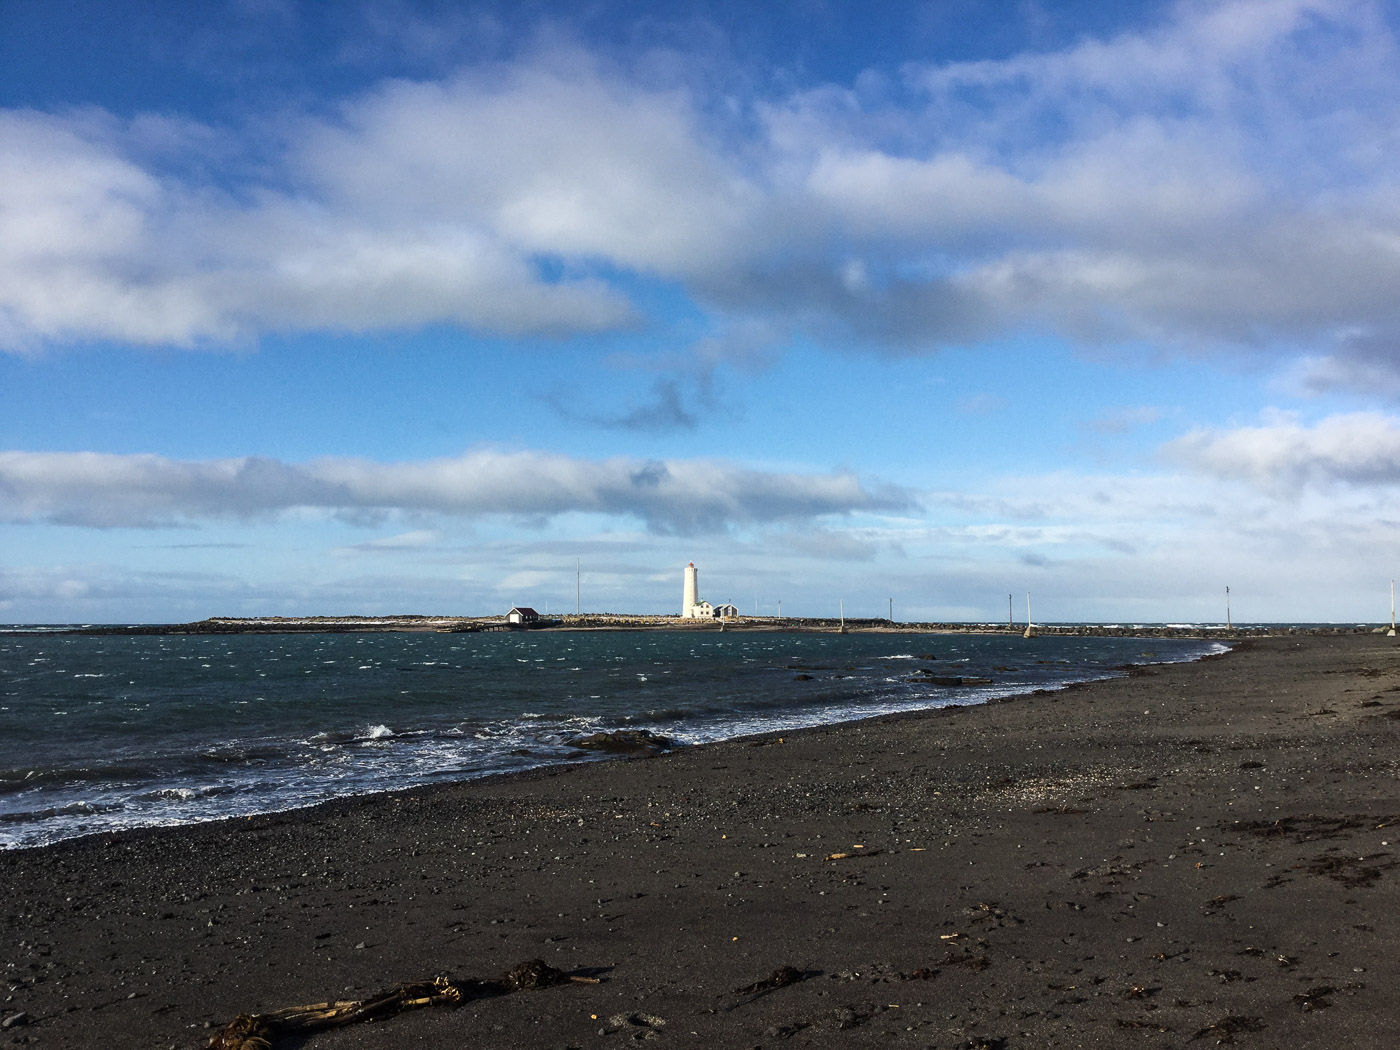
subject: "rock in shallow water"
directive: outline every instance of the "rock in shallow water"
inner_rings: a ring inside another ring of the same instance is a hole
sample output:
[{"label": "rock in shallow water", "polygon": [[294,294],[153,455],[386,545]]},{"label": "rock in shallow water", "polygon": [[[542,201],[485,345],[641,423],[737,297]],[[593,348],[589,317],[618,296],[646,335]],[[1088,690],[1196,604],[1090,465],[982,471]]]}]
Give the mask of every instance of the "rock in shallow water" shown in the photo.
[{"label": "rock in shallow water", "polygon": [[676,743],[668,738],[644,729],[623,729],[596,733],[567,740],[569,745],[577,748],[623,754],[657,754],[673,749]]}]

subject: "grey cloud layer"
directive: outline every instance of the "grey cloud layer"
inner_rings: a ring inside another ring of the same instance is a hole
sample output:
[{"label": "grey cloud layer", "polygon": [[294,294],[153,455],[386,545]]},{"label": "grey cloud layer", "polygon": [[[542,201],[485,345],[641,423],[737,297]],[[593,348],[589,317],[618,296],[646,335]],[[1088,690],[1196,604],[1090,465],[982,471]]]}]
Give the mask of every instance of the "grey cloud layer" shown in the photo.
[{"label": "grey cloud layer", "polygon": [[[97,338],[179,345],[251,339],[266,331],[310,328],[361,331],[443,322],[513,335],[605,330],[639,321],[619,273],[674,282],[725,318],[760,317],[830,339],[916,349],[984,338],[1029,324],[1085,340],[1148,339],[1192,346],[1311,341],[1328,348],[1326,382],[1352,382],[1351,354],[1376,371],[1375,340],[1392,347],[1400,330],[1400,210],[1396,171],[1400,53],[1376,3],[1365,0],[1232,0],[1184,4],[1158,28],[1050,54],[904,69],[902,87],[830,86],[785,97],[736,99],[743,116],[729,124],[713,116],[726,106],[683,85],[660,88],[579,52],[557,51],[432,82],[393,81],[343,104],[335,118],[306,119],[250,147],[215,129],[93,114],[0,113],[0,346],[24,349],[52,341]],[[174,173],[170,160],[204,149],[276,155],[271,175],[218,189]]]},{"label": "grey cloud layer", "polygon": [[455,458],[392,464],[349,459],[325,459],[302,465],[255,457],[205,461],[177,461],[154,455],[0,452],[0,521],[54,523],[96,527],[148,527],[209,519],[246,518],[305,508],[344,512],[406,512],[465,516],[514,515],[547,518],[576,511],[634,518],[661,532],[719,531],[734,525],[802,521],[857,512],[908,509],[914,502],[908,493],[894,487],[867,484],[850,473],[800,474],[754,470],[709,460],[646,461],[627,459],[592,461],[541,453],[476,450]]}]

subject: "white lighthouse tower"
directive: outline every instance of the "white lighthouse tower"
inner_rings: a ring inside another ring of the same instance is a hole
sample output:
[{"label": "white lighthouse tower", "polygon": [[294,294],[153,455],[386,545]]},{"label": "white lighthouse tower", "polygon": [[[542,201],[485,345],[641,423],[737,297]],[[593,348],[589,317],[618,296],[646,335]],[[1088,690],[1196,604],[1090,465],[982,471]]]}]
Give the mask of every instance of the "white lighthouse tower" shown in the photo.
[{"label": "white lighthouse tower", "polygon": [[693,618],[695,614],[695,607],[698,601],[698,571],[692,561],[687,566],[684,571],[682,618]]}]

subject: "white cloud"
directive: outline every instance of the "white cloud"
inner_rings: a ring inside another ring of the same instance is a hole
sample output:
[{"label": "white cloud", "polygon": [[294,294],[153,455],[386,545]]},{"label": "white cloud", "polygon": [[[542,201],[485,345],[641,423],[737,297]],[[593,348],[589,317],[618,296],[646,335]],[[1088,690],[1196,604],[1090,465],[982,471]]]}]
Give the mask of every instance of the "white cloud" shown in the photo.
[{"label": "white cloud", "polygon": [[[442,460],[392,465],[343,459],[297,464],[250,460],[181,462],[155,457],[7,454],[0,458],[0,523],[15,564],[0,570],[0,605],[12,619],[191,619],[214,614],[356,611],[498,612],[518,602],[573,608],[576,558],[582,558],[584,608],[664,612],[678,600],[679,567],[695,559],[707,595],[773,611],[779,597],[790,615],[834,615],[842,599],[848,615],[884,615],[890,597],[900,618],[1004,618],[1007,592],[1033,591],[1039,619],[1223,620],[1222,587],[1231,585],[1237,620],[1380,618],[1386,610],[1387,556],[1400,518],[1400,429],[1390,417],[1341,417],[1315,427],[1278,419],[1238,432],[1197,433],[1169,447],[1185,469],[1125,474],[1056,473],[981,478],[966,492],[922,495],[916,513],[890,513],[891,506],[915,501],[843,474],[803,475],[700,462],[595,461],[484,449]],[[211,549],[132,537],[130,526],[198,524]],[[230,558],[220,538],[255,537],[258,558]],[[37,551],[24,541],[45,520],[113,529],[47,530]],[[1371,447],[1382,450],[1379,468],[1363,455]]]},{"label": "white cloud", "polygon": [[[514,336],[604,330],[637,323],[636,277],[679,285],[723,323],[758,318],[779,334],[795,327],[824,338],[919,350],[1035,326],[1091,342],[1146,339],[1179,347],[1337,345],[1400,329],[1399,50],[1377,4],[1363,0],[1226,0],[1181,3],[1163,24],[1049,53],[906,68],[902,92],[833,86],[761,99],[741,84],[724,100],[561,46],[430,81],[386,81],[324,115],[234,132],[145,118],[125,122],[99,113],[0,112],[0,347],[105,338],[146,345],[226,344],[282,329],[371,331],[441,322]],[[190,174],[201,149],[223,165],[218,186]],[[1382,356],[1370,369],[1397,372]]]},{"label": "white cloud", "polygon": [[1198,471],[1220,478],[1242,480],[1272,491],[1293,491],[1315,485],[1393,486],[1400,482],[1400,419],[1371,411],[1333,415],[1309,427],[1287,418],[1228,430],[1198,429],[1172,442],[1163,450],[1171,458]]},{"label": "white cloud", "polygon": [[[109,335],[143,343],[184,342],[200,297],[198,272],[177,276],[173,271],[153,280],[149,268],[162,248],[157,217],[172,210],[172,192],[157,177],[121,154],[117,144],[123,132],[114,121],[92,112],[58,118],[30,112],[0,111],[0,308],[0,335],[10,347],[25,348],[40,339]],[[227,337],[234,333],[229,325],[206,325],[208,336]]]},{"label": "white cloud", "polygon": [[1395,141],[1396,44],[1371,3],[1184,3],[1175,19],[1152,30],[1083,43],[1064,52],[909,69],[910,82],[925,93],[925,106],[905,105],[899,149],[862,139],[849,128],[860,99],[823,93],[797,99],[773,118],[794,151],[804,146],[812,159],[806,187],[832,226],[853,231],[884,267],[865,266],[872,295],[833,298],[854,331],[917,344],[981,338],[1011,326],[1050,324],[1069,336],[1094,342],[1145,339],[1185,348],[1337,339],[1344,331],[1395,325],[1396,305],[1388,291],[1400,278],[1400,214],[1395,205],[1395,157],[1370,150],[1372,137]]},{"label": "white cloud", "polygon": [[92,527],[151,527],[221,519],[244,519],[303,509],[348,513],[421,513],[460,516],[509,515],[545,519],[574,512],[639,519],[660,532],[711,532],[737,525],[811,520],[826,516],[904,508],[913,504],[911,494],[895,487],[866,483],[850,473],[802,474],[757,470],[713,460],[583,460],[555,454],[477,449],[456,458],[389,464],[352,459],[324,459],[301,465],[254,457],[182,462],[155,455],[0,452],[0,521],[45,522]]},{"label": "white cloud", "polygon": [[392,82],[345,107],[339,125],[313,125],[293,152],[292,165],[321,198],[352,212],[411,227],[454,222],[490,232],[518,249],[582,260],[597,258],[632,269],[678,275],[731,264],[743,252],[757,195],[703,139],[689,101],[682,93],[649,90],[603,72],[583,53],[555,50],[522,64],[494,67],[435,83]]},{"label": "white cloud", "polygon": [[[204,186],[156,175],[154,160],[144,167],[134,157],[152,142],[148,122],[121,123],[98,115],[56,116],[30,112],[0,112],[0,347],[28,350],[44,342],[110,338],[143,345],[228,344],[275,330],[318,329],[359,332],[443,322],[509,335],[562,333],[615,328],[635,320],[625,296],[585,273],[544,278],[527,249],[499,238],[491,229],[439,213],[404,222],[305,193],[245,184],[241,200]],[[178,150],[208,129],[196,129],[166,146]]]}]

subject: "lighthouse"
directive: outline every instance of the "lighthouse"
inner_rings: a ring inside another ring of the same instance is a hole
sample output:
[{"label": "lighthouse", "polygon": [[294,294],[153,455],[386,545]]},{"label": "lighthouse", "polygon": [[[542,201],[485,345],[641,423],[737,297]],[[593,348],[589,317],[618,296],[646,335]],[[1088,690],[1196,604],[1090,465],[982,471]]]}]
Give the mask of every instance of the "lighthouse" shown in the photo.
[{"label": "lighthouse", "polygon": [[698,601],[698,571],[691,561],[684,570],[683,597],[681,617],[686,618],[693,618],[695,614],[695,607]]},{"label": "lighthouse", "polygon": [[698,583],[698,571],[692,561],[684,568],[683,583],[683,596],[681,617],[689,619],[718,620],[735,619],[739,618],[739,609],[731,603],[715,605],[699,598]]}]

